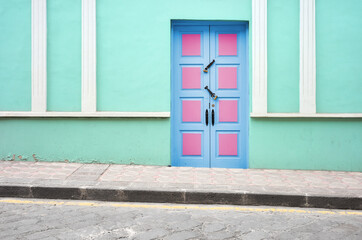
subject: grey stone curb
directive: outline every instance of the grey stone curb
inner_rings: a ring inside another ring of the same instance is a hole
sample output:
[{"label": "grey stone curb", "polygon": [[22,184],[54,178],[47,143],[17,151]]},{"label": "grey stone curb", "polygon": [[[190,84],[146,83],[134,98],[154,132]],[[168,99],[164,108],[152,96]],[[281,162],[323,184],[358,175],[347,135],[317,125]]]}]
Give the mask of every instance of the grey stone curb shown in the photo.
[{"label": "grey stone curb", "polygon": [[115,189],[103,189],[87,187],[77,188],[79,187],[50,187],[28,186],[0,186],[0,197],[36,198],[51,199],[84,200],[114,201],[123,202],[140,202],[163,203],[201,204],[247,205],[258,205],[273,206],[296,207],[321,208],[362,210],[362,198],[354,197],[307,196],[299,195],[264,194],[250,193],[203,192],[187,191],[169,191],[147,190]]}]

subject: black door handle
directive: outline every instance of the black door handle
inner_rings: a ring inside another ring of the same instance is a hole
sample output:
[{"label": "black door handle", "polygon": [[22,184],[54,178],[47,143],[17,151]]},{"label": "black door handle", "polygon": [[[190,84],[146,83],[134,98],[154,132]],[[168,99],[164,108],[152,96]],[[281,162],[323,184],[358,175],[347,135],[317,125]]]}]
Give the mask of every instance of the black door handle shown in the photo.
[{"label": "black door handle", "polygon": [[208,64],[206,68],[205,66],[205,69],[203,70],[206,74],[208,72],[208,68],[212,67],[210,66],[216,61],[214,60]]},{"label": "black door handle", "polygon": [[205,114],[205,118],[206,126],[208,126],[208,109],[206,109]]},{"label": "black door handle", "polygon": [[214,126],[214,109],[212,109],[212,126]]},{"label": "black door handle", "polygon": [[218,96],[214,95],[216,94],[212,92],[208,87],[209,86],[205,86],[205,88],[209,93],[214,100],[216,100]]}]

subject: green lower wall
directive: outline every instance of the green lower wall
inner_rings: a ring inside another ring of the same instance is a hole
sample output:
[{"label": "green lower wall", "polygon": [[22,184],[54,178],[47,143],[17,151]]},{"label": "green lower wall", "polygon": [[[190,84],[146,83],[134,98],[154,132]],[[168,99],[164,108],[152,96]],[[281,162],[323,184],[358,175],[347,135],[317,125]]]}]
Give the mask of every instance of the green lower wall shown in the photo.
[{"label": "green lower wall", "polygon": [[[0,119],[0,131],[2,136],[7,136],[0,138],[0,159],[7,160],[18,160],[35,161],[34,157],[40,161],[57,161],[130,164],[163,165],[170,165],[170,121],[166,119],[92,119],[37,119],[27,118],[25,119]],[[249,162],[250,168],[295,169],[322,170],[362,171],[362,122],[357,119],[351,120],[334,119],[251,119],[250,126],[250,157]]]},{"label": "green lower wall", "polygon": [[77,119],[34,119],[30,118],[22,119],[0,119],[0,159],[10,160],[15,156],[15,160],[23,160],[34,161],[34,157],[41,161],[57,161],[84,162],[131,164],[164,165],[170,165],[170,122],[166,119],[98,119],[94,118],[86,119],[81,118]]},{"label": "green lower wall", "polygon": [[347,120],[341,119],[252,119],[250,123],[250,168],[296,169],[323,170],[358,171],[362,171],[362,121],[359,119],[351,119]]}]

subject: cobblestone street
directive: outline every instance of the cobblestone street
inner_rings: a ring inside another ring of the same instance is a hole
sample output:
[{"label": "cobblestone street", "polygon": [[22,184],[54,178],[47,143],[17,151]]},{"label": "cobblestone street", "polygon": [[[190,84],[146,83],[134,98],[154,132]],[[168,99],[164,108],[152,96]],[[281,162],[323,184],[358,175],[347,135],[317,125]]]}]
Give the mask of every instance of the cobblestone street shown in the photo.
[{"label": "cobblestone street", "polygon": [[181,239],[313,239],[362,239],[362,211],[289,208],[228,206],[212,205],[194,205],[121,203],[86,201],[69,201],[30,199],[17,199],[1,198],[0,203],[0,239],[170,239],[174,240]]}]

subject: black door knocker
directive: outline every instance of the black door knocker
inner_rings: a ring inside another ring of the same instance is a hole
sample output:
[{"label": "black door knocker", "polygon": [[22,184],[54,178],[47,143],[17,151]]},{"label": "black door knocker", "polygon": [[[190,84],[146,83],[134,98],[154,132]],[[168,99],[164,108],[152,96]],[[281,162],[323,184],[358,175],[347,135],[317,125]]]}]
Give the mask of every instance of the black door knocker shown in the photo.
[{"label": "black door knocker", "polygon": [[209,63],[205,69],[202,71],[206,73],[208,72],[208,68],[212,67],[211,66],[215,61],[214,59],[213,61]]},{"label": "black door knocker", "polygon": [[216,100],[218,96],[209,89],[208,86],[205,86],[205,88],[210,94],[213,99]]}]

